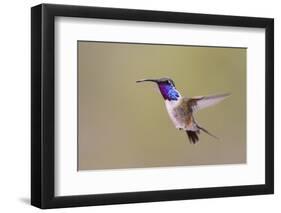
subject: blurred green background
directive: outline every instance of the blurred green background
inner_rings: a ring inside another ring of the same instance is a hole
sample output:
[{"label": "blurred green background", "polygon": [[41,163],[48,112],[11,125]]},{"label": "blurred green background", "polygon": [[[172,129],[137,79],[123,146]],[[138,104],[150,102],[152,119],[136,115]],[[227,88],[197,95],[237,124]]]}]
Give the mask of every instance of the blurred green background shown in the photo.
[{"label": "blurred green background", "polygon": [[[193,46],[159,45],[78,41],[78,151],[78,170],[157,167],[199,165],[226,164],[235,164],[246,163],[246,48],[205,47]],[[192,96],[209,95],[230,92],[231,96],[217,105],[198,112],[195,116],[197,123],[221,139],[217,140],[201,132],[199,143],[194,145],[189,143],[186,133],[175,129],[167,114],[164,102],[156,86],[151,83],[135,84],[136,79],[168,77],[173,79],[179,92],[184,96]]]}]

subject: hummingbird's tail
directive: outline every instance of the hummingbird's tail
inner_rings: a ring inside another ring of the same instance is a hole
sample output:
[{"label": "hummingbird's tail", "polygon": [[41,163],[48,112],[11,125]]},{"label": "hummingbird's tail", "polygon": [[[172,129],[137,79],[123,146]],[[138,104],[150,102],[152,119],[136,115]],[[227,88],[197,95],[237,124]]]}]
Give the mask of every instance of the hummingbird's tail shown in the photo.
[{"label": "hummingbird's tail", "polygon": [[187,135],[189,139],[190,143],[196,144],[199,140],[198,133],[199,135],[199,131],[192,131],[186,130]]},{"label": "hummingbird's tail", "polygon": [[201,127],[198,125],[196,125],[197,127],[199,130],[196,131],[194,131],[186,130],[187,135],[189,139],[190,143],[197,144],[195,143],[199,142],[199,139],[198,134],[200,134],[200,131],[198,131],[201,130],[207,134],[217,139],[219,139],[219,138],[212,134],[207,130],[205,128]]}]

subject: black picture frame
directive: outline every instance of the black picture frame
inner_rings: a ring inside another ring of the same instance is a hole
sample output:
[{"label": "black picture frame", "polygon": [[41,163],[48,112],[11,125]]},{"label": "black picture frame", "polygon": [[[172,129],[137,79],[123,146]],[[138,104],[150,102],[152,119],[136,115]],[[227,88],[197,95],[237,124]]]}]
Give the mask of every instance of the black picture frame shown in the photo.
[{"label": "black picture frame", "polygon": [[[113,204],[147,202],[189,199],[208,198],[269,194],[274,193],[274,20],[270,18],[264,18],[233,16],[201,14],[172,12],[108,8],[96,7],[42,4],[31,8],[31,204],[42,209],[51,208],[70,207]],[[54,18],[59,16],[70,17],[94,18],[139,21],[154,22],[192,24],[245,27],[256,28],[264,28],[266,33],[265,64],[266,105],[265,152],[265,184],[257,185],[229,186],[222,187],[187,189],[166,190],[122,193],[102,194],[63,196],[55,197],[54,192],[55,187],[54,152],[55,148],[54,144],[55,126],[55,108],[54,61],[55,57],[54,50]]]}]

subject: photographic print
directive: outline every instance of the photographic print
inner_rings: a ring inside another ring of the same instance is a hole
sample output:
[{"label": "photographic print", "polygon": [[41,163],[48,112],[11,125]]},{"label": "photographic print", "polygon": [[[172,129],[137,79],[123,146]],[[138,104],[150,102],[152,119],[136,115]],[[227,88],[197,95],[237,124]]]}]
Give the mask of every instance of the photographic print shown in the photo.
[{"label": "photographic print", "polygon": [[93,170],[185,166],[233,164],[245,164],[247,159],[246,152],[246,64],[247,48],[229,47],[196,46],[161,44],[124,43],[92,41],[77,41],[78,59],[78,167],[78,171]]},{"label": "photographic print", "polygon": [[257,195],[274,193],[274,19],[270,18],[191,13],[66,5],[48,4],[41,4],[31,8],[31,193],[31,204],[41,209],[86,206],[210,198]]}]

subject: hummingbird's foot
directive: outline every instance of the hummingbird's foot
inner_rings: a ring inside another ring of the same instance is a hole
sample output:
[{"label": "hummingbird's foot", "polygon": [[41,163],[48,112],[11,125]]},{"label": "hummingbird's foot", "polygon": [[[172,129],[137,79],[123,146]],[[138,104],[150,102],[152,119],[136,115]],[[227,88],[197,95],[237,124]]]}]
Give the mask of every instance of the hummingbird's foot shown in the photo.
[{"label": "hummingbird's foot", "polygon": [[183,130],[184,129],[180,127],[176,128],[179,130]]}]

